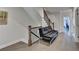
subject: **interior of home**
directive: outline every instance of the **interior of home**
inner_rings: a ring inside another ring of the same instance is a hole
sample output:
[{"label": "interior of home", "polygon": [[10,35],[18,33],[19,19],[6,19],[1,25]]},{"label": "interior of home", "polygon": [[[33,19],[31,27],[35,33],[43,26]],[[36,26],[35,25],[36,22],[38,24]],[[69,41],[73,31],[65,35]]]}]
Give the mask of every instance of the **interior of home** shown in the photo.
[{"label": "interior of home", "polygon": [[0,51],[78,51],[79,49],[79,8],[77,7],[0,7]]}]

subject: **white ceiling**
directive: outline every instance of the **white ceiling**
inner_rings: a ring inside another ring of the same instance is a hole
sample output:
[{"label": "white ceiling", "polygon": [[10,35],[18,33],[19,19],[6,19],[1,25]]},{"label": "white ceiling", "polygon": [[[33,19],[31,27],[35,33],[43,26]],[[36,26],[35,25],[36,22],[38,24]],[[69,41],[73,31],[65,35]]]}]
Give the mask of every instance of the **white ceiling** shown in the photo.
[{"label": "white ceiling", "polygon": [[72,9],[72,7],[45,7],[45,11],[46,9],[47,13],[52,14],[54,12],[58,12],[66,10]]}]

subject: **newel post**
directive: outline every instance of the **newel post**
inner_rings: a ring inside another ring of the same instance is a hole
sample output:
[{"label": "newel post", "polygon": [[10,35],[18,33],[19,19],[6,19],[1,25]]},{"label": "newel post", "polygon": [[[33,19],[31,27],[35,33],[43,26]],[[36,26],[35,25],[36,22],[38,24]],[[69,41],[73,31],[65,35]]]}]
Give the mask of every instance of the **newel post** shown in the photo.
[{"label": "newel post", "polygon": [[31,46],[32,45],[31,34],[31,25],[29,25],[28,28],[29,39],[28,42],[28,46]]}]

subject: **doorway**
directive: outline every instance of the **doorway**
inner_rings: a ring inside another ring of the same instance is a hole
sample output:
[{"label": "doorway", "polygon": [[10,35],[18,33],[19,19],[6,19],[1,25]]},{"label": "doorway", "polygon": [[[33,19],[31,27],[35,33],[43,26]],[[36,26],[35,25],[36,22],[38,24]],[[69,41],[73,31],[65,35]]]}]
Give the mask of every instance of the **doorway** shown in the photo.
[{"label": "doorway", "polygon": [[68,16],[64,16],[64,33],[70,36],[70,17]]}]

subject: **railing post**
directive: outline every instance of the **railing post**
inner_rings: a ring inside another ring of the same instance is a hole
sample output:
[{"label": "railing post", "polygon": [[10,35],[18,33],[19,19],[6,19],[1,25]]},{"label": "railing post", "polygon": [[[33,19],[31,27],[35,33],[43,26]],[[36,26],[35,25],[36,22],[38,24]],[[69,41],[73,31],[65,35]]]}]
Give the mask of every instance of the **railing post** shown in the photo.
[{"label": "railing post", "polygon": [[29,34],[28,32],[29,35],[28,46],[31,46],[32,45],[31,34],[31,25],[28,26],[28,30]]},{"label": "railing post", "polygon": [[53,31],[54,29],[54,23],[52,23],[53,25]]}]

